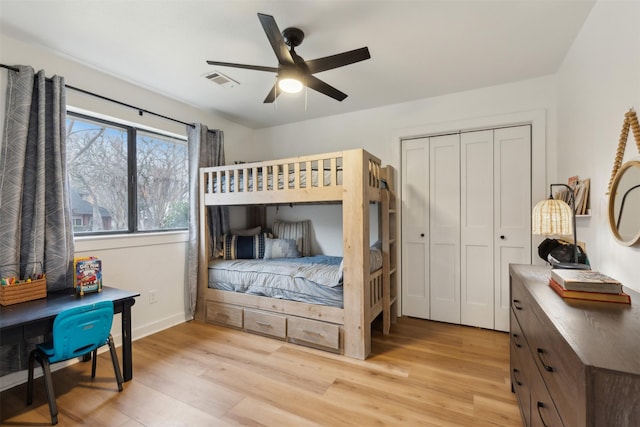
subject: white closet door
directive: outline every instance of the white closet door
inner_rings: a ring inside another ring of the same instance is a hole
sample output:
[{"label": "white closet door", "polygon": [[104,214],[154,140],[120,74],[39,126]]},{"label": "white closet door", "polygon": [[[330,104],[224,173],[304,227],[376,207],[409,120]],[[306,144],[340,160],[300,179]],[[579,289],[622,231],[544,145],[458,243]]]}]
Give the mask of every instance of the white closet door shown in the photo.
[{"label": "white closet door", "polygon": [[429,287],[427,262],[429,257],[429,205],[428,201],[429,193],[428,177],[429,151],[429,137],[413,140],[406,140],[402,142],[402,286],[402,310],[404,315],[422,318],[429,318]]},{"label": "white closet door", "polygon": [[460,183],[459,134],[434,137],[430,137],[429,186],[430,225],[429,230],[429,274],[431,313],[430,319],[453,323],[460,323]]},{"label": "white closet door", "polygon": [[462,133],[460,142],[461,178],[461,189],[460,193],[461,205],[461,284],[461,324],[493,329],[494,325],[494,221],[493,217],[494,203],[494,130],[481,131]]},{"label": "white closet door", "polygon": [[531,126],[523,126],[499,129],[494,131],[495,197],[494,204],[495,236],[495,253],[494,258],[496,275],[495,284],[495,330],[509,331],[509,286],[508,263],[531,263]]}]

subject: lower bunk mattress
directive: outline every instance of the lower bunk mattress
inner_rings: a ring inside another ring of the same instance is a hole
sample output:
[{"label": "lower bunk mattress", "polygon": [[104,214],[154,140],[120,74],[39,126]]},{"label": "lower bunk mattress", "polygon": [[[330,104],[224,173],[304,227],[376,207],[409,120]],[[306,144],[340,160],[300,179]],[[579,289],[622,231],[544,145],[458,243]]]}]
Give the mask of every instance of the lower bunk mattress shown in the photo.
[{"label": "lower bunk mattress", "polygon": [[301,302],[331,306],[343,308],[343,295],[341,257],[321,255],[307,257],[295,258],[227,260],[219,259],[210,261],[208,270],[209,274],[208,284],[209,288]]}]

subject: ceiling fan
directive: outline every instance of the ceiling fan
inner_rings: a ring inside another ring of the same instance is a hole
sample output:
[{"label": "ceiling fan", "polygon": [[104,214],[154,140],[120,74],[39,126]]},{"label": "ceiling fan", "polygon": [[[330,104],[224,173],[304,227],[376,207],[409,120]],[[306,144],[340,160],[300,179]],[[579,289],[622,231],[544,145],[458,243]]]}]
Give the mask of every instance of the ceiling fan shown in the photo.
[{"label": "ceiling fan", "polygon": [[281,91],[290,92],[297,92],[304,86],[315,90],[339,101],[344,100],[348,95],[317,78],[312,74],[329,70],[365,60],[370,58],[369,49],[365,47],[317,59],[306,61],[295,52],[295,48],[301,44],[304,38],[304,31],[294,27],[287,28],[281,33],[273,16],[258,13],[258,17],[278,60],[278,66],[274,67],[240,64],[216,61],[207,61],[208,64],[213,65],[239,68],[277,73],[277,81],[266,97],[264,103],[273,103],[279,94],[278,87]]}]

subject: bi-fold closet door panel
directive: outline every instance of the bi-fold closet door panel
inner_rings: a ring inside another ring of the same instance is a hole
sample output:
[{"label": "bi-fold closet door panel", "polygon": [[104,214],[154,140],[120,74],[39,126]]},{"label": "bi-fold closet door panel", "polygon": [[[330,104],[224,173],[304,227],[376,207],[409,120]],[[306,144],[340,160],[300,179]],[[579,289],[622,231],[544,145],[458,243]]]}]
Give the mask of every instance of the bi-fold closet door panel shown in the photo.
[{"label": "bi-fold closet door panel", "polygon": [[460,153],[459,134],[433,137],[429,141],[430,160],[428,168],[429,172],[429,195],[428,202],[430,214],[428,241],[429,242],[428,277],[430,285],[430,319],[453,323],[460,323],[460,179]]},{"label": "bi-fold closet door panel", "polygon": [[530,217],[531,201],[531,145],[530,126],[523,126],[468,132],[403,141],[402,199],[403,275],[403,314],[435,320],[508,331],[509,321],[509,299],[508,263],[529,263],[531,258]]},{"label": "bi-fold closet door panel", "polygon": [[528,264],[532,263],[531,216],[532,207],[531,194],[531,126],[523,126],[495,129],[494,139],[494,248],[494,330],[509,331],[510,300],[509,295],[509,263]]},{"label": "bi-fold closet door panel", "polygon": [[460,319],[458,323],[492,329],[494,325],[494,217],[494,130],[475,131],[460,134],[461,185],[459,194],[461,202],[461,219],[460,224],[461,247]]},{"label": "bi-fold closet door panel", "polygon": [[401,260],[402,270],[402,310],[404,315],[427,319],[430,318],[429,287],[424,285],[429,283],[428,277],[429,241],[428,237],[429,231],[429,195],[428,178],[429,150],[428,139],[420,139],[403,141],[402,148],[402,254]]}]

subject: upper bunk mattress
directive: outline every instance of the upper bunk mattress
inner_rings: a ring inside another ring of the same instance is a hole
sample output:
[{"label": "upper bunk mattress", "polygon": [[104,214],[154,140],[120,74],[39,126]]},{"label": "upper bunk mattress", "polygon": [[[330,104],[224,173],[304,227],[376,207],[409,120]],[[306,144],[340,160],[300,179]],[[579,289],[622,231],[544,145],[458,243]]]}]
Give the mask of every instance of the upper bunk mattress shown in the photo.
[{"label": "upper bunk mattress", "polygon": [[340,266],[342,258],[331,256],[317,255],[312,257],[292,258],[235,260],[227,260],[217,259],[209,262],[209,288],[246,293],[255,295],[337,307],[343,308],[342,272]]}]

